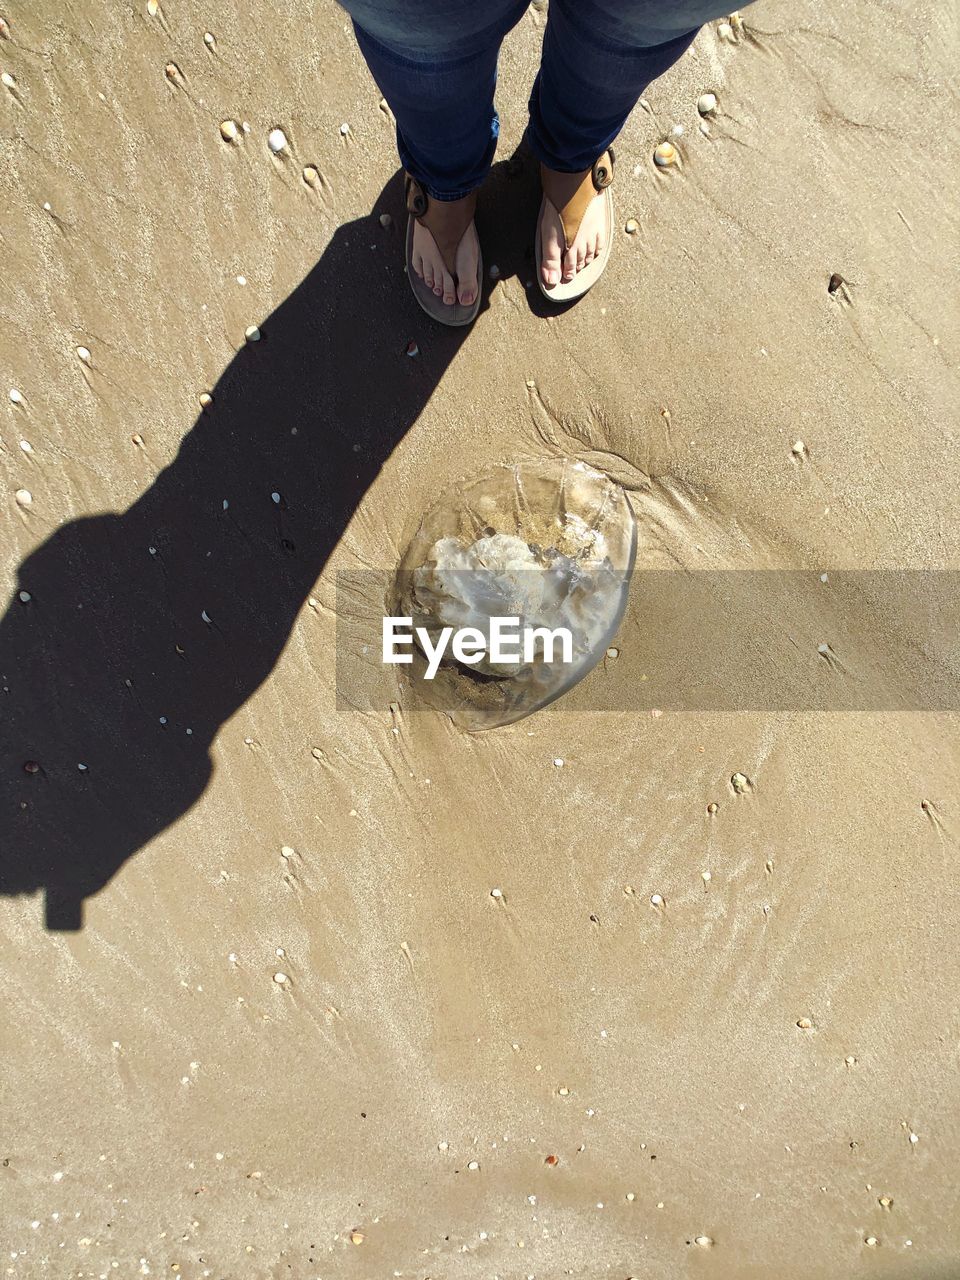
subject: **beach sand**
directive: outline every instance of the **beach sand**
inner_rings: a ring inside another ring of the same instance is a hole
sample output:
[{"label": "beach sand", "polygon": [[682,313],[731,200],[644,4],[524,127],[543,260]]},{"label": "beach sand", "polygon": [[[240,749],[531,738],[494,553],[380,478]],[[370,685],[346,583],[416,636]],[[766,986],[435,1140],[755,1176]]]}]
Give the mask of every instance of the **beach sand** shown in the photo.
[{"label": "beach sand", "polygon": [[[340,10],[331,4],[39,3],[7,6],[0,95],[0,527],[5,615],[0,626],[1,968],[4,997],[0,1235],[6,1276],[621,1278],[953,1277],[960,1274],[957,841],[960,735],[955,712],[717,711],[663,704],[591,711],[606,665],[580,685],[581,700],[476,736],[414,708],[403,680],[383,706],[338,710],[334,691],[337,571],[393,568],[439,490],[494,463],[557,455],[588,461],[629,487],[643,569],[947,570],[958,567],[958,21],[939,7],[759,0],[728,40],[714,22],[636,110],[618,144],[616,249],[603,281],[576,308],[554,315],[531,286],[536,169],[519,145],[544,15],[533,8],[505,42],[500,73],[501,148],[478,218],[486,262],[500,269],[470,332],[440,330],[419,311],[400,268],[404,218],[391,123]],[[640,600],[617,639],[624,664],[657,624]],[[656,171],[651,153],[680,124],[681,167]],[[832,639],[813,633],[783,641],[783,661]],[[696,100],[708,90],[720,103],[703,134]],[[274,156],[266,139],[279,126],[289,146]]]}]

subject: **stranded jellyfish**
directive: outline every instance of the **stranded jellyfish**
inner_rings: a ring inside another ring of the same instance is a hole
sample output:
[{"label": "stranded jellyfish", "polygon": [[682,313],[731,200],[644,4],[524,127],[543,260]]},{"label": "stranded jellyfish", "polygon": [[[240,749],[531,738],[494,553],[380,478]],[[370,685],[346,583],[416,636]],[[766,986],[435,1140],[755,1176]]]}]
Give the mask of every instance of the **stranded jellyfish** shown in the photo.
[{"label": "stranded jellyfish", "polygon": [[[498,467],[446,490],[422,521],[399,567],[394,604],[397,615],[412,618],[414,662],[405,668],[428,703],[449,714],[463,729],[478,730],[513,723],[556,699],[584,677],[604,655],[623,616],[636,547],[635,520],[625,492],[617,483],[585,464],[564,459],[542,459]],[[431,648],[435,653],[445,628],[450,628],[444,653],[431,680],[424,679]],[[451,640],[466,628],[475,629],[471,653],[457,657]],[[500,652],[493,647],[495,619],[504,619]]]}]

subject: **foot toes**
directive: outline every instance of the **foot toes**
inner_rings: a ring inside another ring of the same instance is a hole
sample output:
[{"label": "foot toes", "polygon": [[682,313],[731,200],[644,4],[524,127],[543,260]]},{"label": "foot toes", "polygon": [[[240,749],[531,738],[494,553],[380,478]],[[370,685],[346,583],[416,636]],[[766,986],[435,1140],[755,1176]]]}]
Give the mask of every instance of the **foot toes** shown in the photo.
[{"label": "foot toes", "polygon": [[445,270],[442,277],[442,295],[444,303],[451,306],[456,300],[456,289],[451,275]]},{"label": "foot toes", "polygon": [[572,280],[576,272],[576,255],[574,250],[570,250],[565,253],[563,259],[562,277],[565,282]]}]

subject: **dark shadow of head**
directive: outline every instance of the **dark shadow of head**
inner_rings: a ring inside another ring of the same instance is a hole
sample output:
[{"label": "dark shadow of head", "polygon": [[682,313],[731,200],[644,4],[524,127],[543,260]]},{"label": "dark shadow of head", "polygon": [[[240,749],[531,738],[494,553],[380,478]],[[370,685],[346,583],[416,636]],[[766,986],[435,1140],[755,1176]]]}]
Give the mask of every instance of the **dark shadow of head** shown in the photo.
[{"label": "dark shadow of head", "polygon": [[[375,209],[393,213],[393,229],[385,234],[375,214],[339,228],[314,270],[262,325],[262,340],[239,349],[170,466],[128,511],[82,519],[63,526],[20,565],[17,587],[0,627],[0,789],[3,817],[0,838],[0,892],[11,896],[45,889],[48,928],[79,929],[83,900],[104,886],[128,857],[187,811],[202,795],[212,771],[208,749],[220,726],[250,697],[275,666],[299,611],[363,495],[402,436],[416,420],[469,330],[443,328],[422,316],[397,265],[405,220],[399,174],[390,181]],[[130,422],[150,449],[151,423]],[[412,337],[421,347],[416,359],[405,354]]]}]

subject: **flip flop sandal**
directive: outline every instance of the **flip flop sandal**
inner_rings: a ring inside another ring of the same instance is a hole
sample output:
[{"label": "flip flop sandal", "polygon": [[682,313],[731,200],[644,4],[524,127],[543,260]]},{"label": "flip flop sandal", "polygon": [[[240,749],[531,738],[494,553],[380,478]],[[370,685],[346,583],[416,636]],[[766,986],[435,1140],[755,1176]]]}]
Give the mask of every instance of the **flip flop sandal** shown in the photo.
[{"label": "flip flop sandal", "polygon": [[415,271],[413,265],[413,246],[414,226],[417,221],[430,232],[456,285],[455,257],[458,246],[474,219],[477,196],[476,190],[456,201],[437,201],[428,196],[419,182],[408,173],[405,177],[408,218],[405,252],[407,273],[415,298],[426,313],[438,322],[450,326],[464,326],[472,323],[478,313],[480,305],[480,285],[483,279],[482,253],[478,258],[478,287],[475,301],[467,307],[458,301],[448,305],[444,303]]},{"label": "flip flop sandal", "polygon": [[[557,303],[567,302],[582,296],[595,284],[607,265],[612,245],[614,214],[611,187],[614,174],[614,148],[608,148],[588,170],[577,173],[563,173],[551,170],[541,163],[541,181],[544,194],[538,215],[535,249],[538,285],[545,298]],[[604,193],[607,228],[604,249],[568,282],[561,281],[551,286],[544,285],[542,277],[542,222],[548,199],[559,214],[564,235],[565,251],[569,250],[575,240],[588,205],[597,193]]]}]

